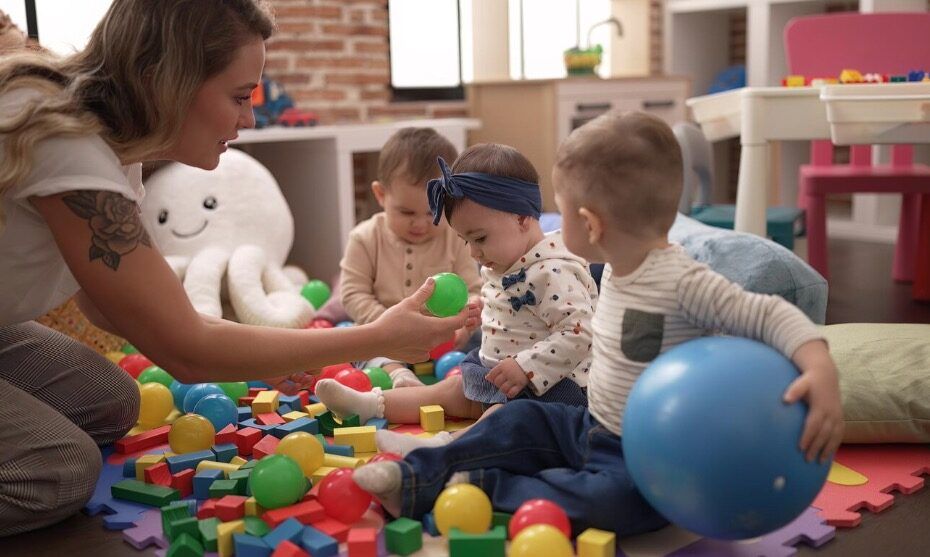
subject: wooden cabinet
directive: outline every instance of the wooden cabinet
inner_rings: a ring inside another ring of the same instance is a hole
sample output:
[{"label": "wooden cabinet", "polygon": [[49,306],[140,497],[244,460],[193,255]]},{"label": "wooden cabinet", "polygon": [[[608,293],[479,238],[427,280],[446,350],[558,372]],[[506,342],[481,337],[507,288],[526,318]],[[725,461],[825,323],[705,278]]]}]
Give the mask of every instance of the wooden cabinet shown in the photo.
[{"label": "wooden cabinet", "polygon": [[467,87],[467,95],[471,116],[482,121],[482,128],[469,131],[469,144],[492,142],[511,145],[529,158],[539,173],[543,196],[544,211],[555,211],[551,183],[551,171],[558,145],[572,130],[607,110],[615,109],[647,111],[662,117],[669,125],[686,119],[685,99],[690,95],[690,84],[687,79],[675,77],[649,77],[621,79],[576,78],[561,80],[535,80],[474,84]]}]

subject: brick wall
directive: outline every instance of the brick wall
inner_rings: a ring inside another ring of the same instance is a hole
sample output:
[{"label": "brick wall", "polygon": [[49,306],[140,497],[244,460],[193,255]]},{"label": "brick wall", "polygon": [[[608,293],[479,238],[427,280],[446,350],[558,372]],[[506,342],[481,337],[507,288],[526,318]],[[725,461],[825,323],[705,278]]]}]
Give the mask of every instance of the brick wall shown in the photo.
[{"label": "brick wall", "polygon": [[276,15],[278,30],[268,43],[265,73],[280,82],[299,107],[318,112],[322,123],[331,123],[426,117],[453,117],[466,115],[465,102],[391,102],[388,37],[387,0],[272,0]]}]

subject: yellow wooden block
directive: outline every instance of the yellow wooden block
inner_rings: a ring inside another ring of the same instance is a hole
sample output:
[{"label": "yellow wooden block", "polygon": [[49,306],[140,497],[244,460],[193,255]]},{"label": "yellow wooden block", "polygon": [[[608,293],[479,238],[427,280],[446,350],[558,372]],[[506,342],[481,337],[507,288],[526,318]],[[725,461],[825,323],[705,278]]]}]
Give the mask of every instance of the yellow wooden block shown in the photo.
[{"label": "yellow wooden block", "polygon": [[256,516],[260,517],[264,513],[264,509],[259,505],[254,497],[249,497],[245,502],[245,514],[248,516]]},{"label": "yellow wooden block", "polygon": [[[316,485],[324,477],[337,468],[325,465],[318,468],[311,476],[312,485]],[[324,463],[326,458],[326,457],[331,455],[324,455]]]},{"label": "yellow wooden block", "polygon": [[420,424],[423,429],[428,432],[436,432],[441,431],[445,427],[444,410],[440,405],[430,405],[428,406],[422,406],[419,408]]},{"label": "yellow wooden block", "polygon": [[155,455],[143,455],[136,460],[135,465],[136,479],[139,481],[144,481],[144,470],[156,464],[163,462],[166,457],[162,454]]},{"label": "yellow wooden block", "polygon": [[350,445],[358,452],[370,452],[377,451],[377,447],[375,443],[375,433],[377,429],[375,426],[359,426],[355,427],[342,427],[334,430],[334,445]]},{"label": "yellow wooden block", "polygon": [[312,418],[324,413],[327,411],[325,404],[321,403],[315,403],[308,405],[304,406],[304,411]]},{"label": "yellow wooden block", "polygon": [[222,471],[224,475],[224,478],[228,479],[230,473],[239,469],[240,465],[236,464],[211,461],[201,461],[197,466],[196,471],[199,472],[205,469],[217,469]]},{"label": "yellow wooden block", "polygon": [[292,411],[281,416],[286,422],[290,422],[303,417],[309,417],[308,413],[297,411]]},{"label": "yellow wooden block", "polygon": [[230,461],[230,464],[234,464],[240,467],[248,462],[247,460],[237,455],[238,456],[234,456]]},{"label": "yellow wooden block", "polygon": [[268,390],[264,391],[260,391],[254,399],[252,403],[252,410],[253,416],[260,414],[271,413],[276,413],[279,406],[279,392],[274,390]]},{"label": "yellow wooden block", "polygon": [[790,87],[801,87],[805,86],[805,77],[802,75],[788,75],[785,79],[785,86]]},{"label": "yellow wooden block", "polygon": [[850,486],[863,485],[868,482],[868,478],[860,473],[841,464],[836,462],[832,462],[827,480],[832,483],[840,485]]},{"label": "yellow wooden block", "polygon": [[616,553],[616,538],[615,533],[592,528],[588,528],[577,537],[577,557],[613,557]]},{"label": "yellow wooden block", "polygon": [[475,420],[458,420],[454,421],[446,421],[445,424],[444,431],[452,433],[469,427],[475,423]]},{"label": "yellow wooden block", "polygon": [[370,459],[378,453],[376,452],[357,452],[356,450],[354,457],[355,458],[362,461],[363,463],[367,463]]},{"label": "yellow wooden block", "polygon": [[324,453],[323,464],[324,467],[337,468],[356,468],[365,462],[360,458]]},{"label": "yellow wooden block", "polygon": [[429,362],[424,362],[413,364],[413,370],[416,375],[432,375],[434,372],[434,365],[432,361],[427,361]]},{"label": "yellow wooden block", "polygon": [[245,533],[245,524],[243,520],[237,520],[229,522],[220,522],[217,526],[217,536],[218,554],[222,557],[231,557],[234,553],[234,547],[232,537],[234,533]]}]

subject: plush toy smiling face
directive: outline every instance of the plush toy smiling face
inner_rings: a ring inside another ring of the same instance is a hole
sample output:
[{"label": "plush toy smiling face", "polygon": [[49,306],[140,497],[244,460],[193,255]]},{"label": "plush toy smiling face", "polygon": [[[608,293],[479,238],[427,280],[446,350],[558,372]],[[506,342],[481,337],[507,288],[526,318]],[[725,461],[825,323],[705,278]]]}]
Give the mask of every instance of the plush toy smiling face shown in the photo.
[{"label": "plush toy smiling face", "polygon": [[143,221],[164,255],[192,256],[207,247],[218,247],[233,251],[236,247],[246,244],[256,245],[263,249],[269,262],[283,264],[292,245],[294,231],[293,218],[278,185],[268,170],[252,157],[236,149],[231,149],[221,157],[219,165],[214,171],[208,171],[174,163],[155,172],[146,183],[146,196],[142,204]]}]

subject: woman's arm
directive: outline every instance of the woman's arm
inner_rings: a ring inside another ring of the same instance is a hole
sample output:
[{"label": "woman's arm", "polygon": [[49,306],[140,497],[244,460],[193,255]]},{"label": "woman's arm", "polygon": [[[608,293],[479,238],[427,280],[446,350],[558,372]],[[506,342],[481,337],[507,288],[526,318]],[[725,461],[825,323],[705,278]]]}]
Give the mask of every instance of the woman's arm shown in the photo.
[{"label": "woman's arm", "polygon": [[433,289],[429,283],[374,324],[348,328],[313,330],[299,330],[249,326],[221,320],[206,320],[195,311],[175,274],[149,240],[134,203],[114,192],[86,190],[30,199],[49,226],[68,266],[92,304],[113,328],[181,382],[193,383],[211,380],[242,380],[276,376],[319,368],[331,364],[383,355],[402,360],[421,361],[428,357],[428,350],[451,336],[455,330],[476,317],[474,307],[455,318],[438,319],[422,315],[419,310]]},{"label": "woman's arm", "polygon": [[78,307],[91,324],[107,332],[117,336],[123,336],[99,311],[83,290],[80,290],[74,297],[76,303]]}]

